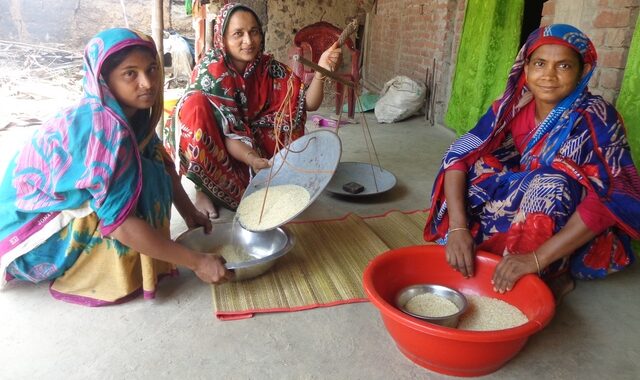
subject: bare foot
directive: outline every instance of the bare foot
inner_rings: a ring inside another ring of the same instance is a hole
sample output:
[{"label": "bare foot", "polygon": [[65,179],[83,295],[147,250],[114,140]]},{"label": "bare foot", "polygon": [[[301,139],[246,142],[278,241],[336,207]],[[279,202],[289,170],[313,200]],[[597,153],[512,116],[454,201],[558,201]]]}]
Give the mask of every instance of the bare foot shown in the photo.
[{"label": "bare foot", "polygon": [[204,192],[200,191],[196,191],[195,198],[195,206],[198,210],[207,215],[209,219],[214,219],[218,218],[218,212],[216,207],[212,201]]},{"label": "bare foot", "polygon": [[556,301],[556,306],[560,305],[564,297],[569,293],[574,290],[576,285],[574,280],[568,272],[554,278],[545,279],[546,285],[548,285],[553,294]]}]

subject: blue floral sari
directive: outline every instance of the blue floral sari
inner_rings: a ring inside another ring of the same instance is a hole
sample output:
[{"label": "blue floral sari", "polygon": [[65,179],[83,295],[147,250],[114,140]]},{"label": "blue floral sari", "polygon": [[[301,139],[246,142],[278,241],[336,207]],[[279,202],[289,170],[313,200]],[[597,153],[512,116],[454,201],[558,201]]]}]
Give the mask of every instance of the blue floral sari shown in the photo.
[{"label": "blue floral sari", "polygon": [[50,290],[54,297],[91,306],[97,306],[120,302],[143,291],[146,297],[153,297],[159,276],[173,273],[176,269],[172,265],[149,258],[106,236],[116,229],[131,214],[137,215],[168,236],[172,194],[171,180],[164,167],[172,164],[154,130],[162,111],[162,90],[150,111],[138,111],[134,121],[129,121],[100,74],[101,66],[109,56],[129,46],[144,46],[156,52],[152,38],[127,29],[116,28],[101,32],[88,43],[84,55],[83,96],[78,102],[41,126],[9,165],[0,186],[0,280],[3,284],[15,278],[33,282],[53,280]]},{"label": "blue floral sari", "polygon": [[[629,240],[640,238],[640,179],[631,157],[623,123],[614,107],[601,98],[588,93],[587,84],[596,66],[597,55],[592,43],[581,31],[569,25],[555,24],[534,30],[520,51],[510,72],[505,93],[495,102],[472,130],[455,141],[446,152],[432,192],[431,210],[425,229],[425,239],[445,244],[449,225],[443,184],[445,170],[458,162],[473,162],[467,173],[468,186],[467,203],[471,231],[478,247],[502,255],[505,251],[516,254],[532,252],[565,225],[588,190],[595,191],[600,201],[612,215],[616,223],[579,249],[569,258],[561,259],[544,270],[543,275],[553,276],[568,270],[577,278],[600,278],[629,265],[635,260]],[[574,92],[561,101],[537,127],[522,154],[516,150],[508,125],[534,98],[526,85],[524,70],[525,58],[540,45],[549,43],[569,46],[580,54],[584,63],[591,63],[591,70],[579,83]]]}]

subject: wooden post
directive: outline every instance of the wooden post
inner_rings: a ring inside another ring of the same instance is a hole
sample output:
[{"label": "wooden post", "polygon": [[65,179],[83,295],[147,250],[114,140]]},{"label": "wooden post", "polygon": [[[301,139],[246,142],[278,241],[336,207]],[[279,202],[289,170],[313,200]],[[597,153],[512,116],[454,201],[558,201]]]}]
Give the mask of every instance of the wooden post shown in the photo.
[{"label": "wooden post", "polygon": [[194,8],[195,28],[195,55],[194,59],[196,64],[203,58],[206,51],[207,20],[206,4],[201,3],[200,2],[197,9]]},{"label": "wooden post", "polygon": [[214,32],[215,14],[214,16],[210,21],[210,17],[207,13],[206,7],[205,10],[205,20],[206,26],[205,31],[205,53],[209,51],[209,50],[213,48],[213,38]]},{"label": "wooden post", "polygon": [[[163,29],[164,25],[163,12],[163,0],[154,0],[152,11],[152,37],[154,40],[158,53],[160,61],[160,67],[163,67],[164,52],[163,43]],[[156,127],[156,132],[159,138],[162,140],[163,136],[164,117],[162,117],[159,124]],[[164,86],[159,90],[164,92]]]}]

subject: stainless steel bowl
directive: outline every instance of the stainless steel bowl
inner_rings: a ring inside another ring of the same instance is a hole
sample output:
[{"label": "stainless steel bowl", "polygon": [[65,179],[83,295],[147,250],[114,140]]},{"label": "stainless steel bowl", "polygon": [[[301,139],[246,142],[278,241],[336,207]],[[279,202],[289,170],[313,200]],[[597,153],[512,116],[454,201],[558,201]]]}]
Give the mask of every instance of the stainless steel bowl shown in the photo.
[{"label": "stainless steel bowl", "polygon": [[189,248],[202,252],[211,252],[217,247],[228,245],[239,246],[251,256],[251,260],[235,263],[229,262],[224,265],[229,269],[235,271],[234,281],[240,281],[256,277],[266,272],[275,264],[276,260],[291,250],[295,242],[294,236],[283,227],[260,232],[252,232],[245,229],[236,223],[219,223],[213,225],[212,231],[207,235],[203,228],[199,227],[185,232],[176,239],[177,242]]},{"label": "stainless steel bowl", "polygon": [[[440,285],[430,284],[419,284],[406,287],[399,291],[396,297],[396,306],[404,312],[414,317],[439,325],[455,328],[458,324],[460,316],[466,311],[468,304],[465,296],[460,292],[454,289]],[[405,307],[409,300],[414,297],[426,293],[430,293],[447,299],[456,305],[459,311],[449,316],[437,317],[432,317],[416,314],[408,311]]]}]

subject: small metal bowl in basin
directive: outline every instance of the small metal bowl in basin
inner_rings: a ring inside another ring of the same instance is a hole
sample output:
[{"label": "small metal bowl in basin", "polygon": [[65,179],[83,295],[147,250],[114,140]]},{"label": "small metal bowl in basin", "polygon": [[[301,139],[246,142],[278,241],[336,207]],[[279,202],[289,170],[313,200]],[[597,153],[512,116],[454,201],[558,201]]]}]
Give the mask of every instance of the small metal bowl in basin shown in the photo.
[{"label": "small metal bowl in basin", "polygon": [[189,230],[180,235],[175,241],[191,249],[201,252],[213,252],[218,248],[225,245],[238,246],[253,258],[242,262],[227,262],[225,265],[227,269],[234,270],[235,274],[234,281],[240,281],[256,277],[268,271],[275,263],[277,259],[285,255],[293,246],[295,242],[294,236],[283,227],[260,232],[254,232],[246,230],[236,223],[220,223],[213,224],[212,231],[207,235],[202,227]]},{"label": "small metal bowl in basin", "polygon": [[[460,292],[454,289],[445,286],[432,284],[419,284],[406,287],[399,291],[396,297],[396,306],[404,312],[412,316],[438,325],[455,328],[458,324],[459,318],[467,310],[467,301],[465,296]],[[439,317],[422,315],[409,311],[406,307],[408,302],[414,297],[424,294],[429,294],[429,293],[443,298],[452,302],[456,307],[458,311],[453,314]]]}]

